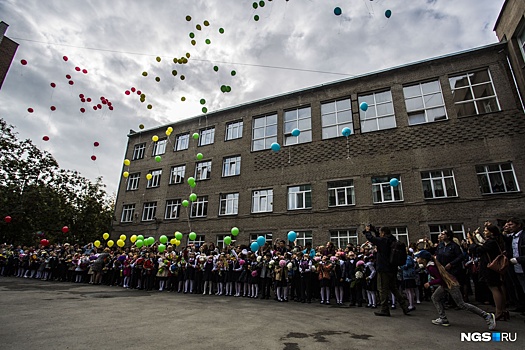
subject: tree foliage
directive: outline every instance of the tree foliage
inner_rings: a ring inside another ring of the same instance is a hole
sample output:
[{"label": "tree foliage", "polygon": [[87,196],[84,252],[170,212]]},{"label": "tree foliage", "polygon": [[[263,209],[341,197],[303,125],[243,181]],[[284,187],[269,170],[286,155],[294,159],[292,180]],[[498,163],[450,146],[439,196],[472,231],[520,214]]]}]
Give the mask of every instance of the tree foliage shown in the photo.
[{"label": "tree foliage", "polygon": [[[43,237],[36,233],[41,232],[52,242],[64,242],[84,244],[97,239],[105,232],[110,232],[114,208],[113,201],[108,197],[100,177],[93,182],[83,177],[76,171],[60,169],[58,164],[49,152],[38,149],[29,139],[19,141],[13,127],[0,118],[0,213],[2,220],[0,224],[0,242],[16,244],[36,244]],[[70,229],[65,235],[61,230],[65,225]],[[11,222],[7,223],[4,219],[7,215],[11,217]]]}]

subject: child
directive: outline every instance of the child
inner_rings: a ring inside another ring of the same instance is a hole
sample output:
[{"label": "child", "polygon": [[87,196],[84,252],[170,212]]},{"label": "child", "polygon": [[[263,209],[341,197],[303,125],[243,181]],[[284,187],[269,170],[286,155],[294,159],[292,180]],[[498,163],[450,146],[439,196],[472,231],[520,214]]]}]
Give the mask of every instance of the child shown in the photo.
[{"label": "child", "polygon": [[461,293],[458,281],[449,273],[445,269],[427,250],[421,250],[416,254],[417,262],[425,266],[433,280],[424,284],[425,289],[431,286],[438,286],[431,298],[439,314],[439,317],[431,322],[436,325],[449,326],[450,324],[446,316],[442,299],[447,291],[459,307],[475,314],[485,319],[488,326],[489,330],[493,330],[497,327],[494,313],[488,313],[480,309],[473,305],[464,302]]},{"label": "child", "polygon": [[330,305],[330,291],[331,283],[333,276],[333,266],[326,255],[321,259],[322,260],[318,267],[319,269],[319,278],[321,289],[320,295],[321,299],[320,303],[323,304]]},{"label": "child", "polygon": [[358,260],[356,263],[354,278],[351,282],[350,288],[354,290],[355,291],[357,306],[360,307],[362,306],[363,298],[363,285],[365,280],[364,271],[364,266],[365,264],[363,260]]},{"label": "child", "polygon": [[368,303],[366,307],[371,308],[376,308],[377,277],[374,260],[373,254],[371,254],[367,257],[365,257],[365,263],[364,274],[366,283],[365,287],[368,301]]}]

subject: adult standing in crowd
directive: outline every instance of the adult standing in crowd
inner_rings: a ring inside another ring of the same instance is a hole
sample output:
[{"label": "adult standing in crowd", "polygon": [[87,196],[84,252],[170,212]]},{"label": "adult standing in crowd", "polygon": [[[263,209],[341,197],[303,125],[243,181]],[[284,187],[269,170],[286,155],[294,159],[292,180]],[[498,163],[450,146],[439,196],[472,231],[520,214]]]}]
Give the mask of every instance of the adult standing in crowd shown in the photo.
[{"label": "adult standing in crowd", "polygon": [[510,279],[514,288],[512,289],[515,293],[513,297],[516,301],[517,307],[515,311],[525,313],[525,239],[523,231],[523,220],[513,217],[507,220],[506,227],[509,233],[505,237],[506,252],[510,260],[511,266],[508,270]]}]

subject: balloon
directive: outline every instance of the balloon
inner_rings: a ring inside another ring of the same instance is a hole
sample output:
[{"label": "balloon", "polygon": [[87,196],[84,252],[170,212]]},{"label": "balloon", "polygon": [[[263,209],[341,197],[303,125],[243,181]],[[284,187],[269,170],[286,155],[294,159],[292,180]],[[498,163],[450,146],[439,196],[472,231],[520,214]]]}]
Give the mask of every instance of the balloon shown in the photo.
[{"label": "balloon", "polygon": [[223,28],[219,28],[219,32],[220,34],[224,34],[224,29]]},{"label": "balloon", "polygon": [[288,240],[292,242],[296,240],[297,236],[297,233],[294,231],[289,231],[288,234]]},{"label": "balloon", "polygon": [[191,201],[193,202],[197,200],[197,195],[195,193],[191,193],[189,197],[190,201]]},{"label": "balloon", "polygon": [[160,242],[164,244],[166,244],[168,240],[167,236],[163,235],[161,235],[159,239]]},{"label": "balloon", "polygon": [[187,99],[183,96],[181,98],[182,103],[183,102]]},{"label": "balloon", "polygon": [[257,242],[259,246],[264,246],[265,242],[266,244],[266,238],[264,236],[260,236],[258,237],[257,238]]},{"label": "balloon", "polygon": [[167,131],[169,131],[170,133],[173,132],[173,127],[169,127],[168,126]]},{"label": "balloon", "polygon": [[55,86],[57,85],[53,82],[49,84],[51,85],[50,86],[53,88],[57,87]]},{"label": "balloon", "polygon": [[252,242],[250,246],[250,248],[252,252],[256,252],[259,248],[259,244],[256,242]]},{"label": "balloon", "polygon": [[193,136],[193,139],[197,140],[199,137],[199,133],[193,133],[192,138]]},{"label": "balloon", "polygon": [[144,124],[140,124],[139,126],[139,130],[140,128],[141,130],[145,128]]},{"label": "balloon", "polygon": [[125,241],[126,241],[127,238],[126,235],[123,234],[119,236],[120,240]]},{"label": "balloon", "polygon": [[253,2],[252,6],[255,10],[256,8],[257,10],[258,6],[257,2]]},{"label": "balloon", "polygon": [[198,160],[202,160],[203,158],[203,154],[202,153],[198,153],[196,156],[197,161]]},{"label": "balloon", "polygon": [[388,8],[385,12],[385,14],[386,18],[390,18],[392,14],[392,11],[389,9]]},{"label": "balloon", "polygon": [[135,243],[137,239],[137,236],[136,235],[132,235],[130,238],[130,241],[133,243]]},{"label": "balloon", "polygon": [[175,245],[177,241],[177,239],[173,238],[170,240],[170,244]]},{"label": "balloon", "polygon": [[56,107],[55,106],[51,106],[50,109],[51,111],[55,111],[56,109]]},{"label": "balloon", "polygon": [[342,13],[342,11],[340,7],[335,7],[334,9],[334,13],[336,16],[340,16]]},{"label": "balloon", "polygon": [[129,176],[129,172],[125,171],[124,173],[123,171],[123,177],[127,178]]},{"label": "balloon", "polygon": [[147,237],[147,241],[146,239],[148,245],[153,245],[155,243],[155,239],[153,237],[149,237],[148,239]]},{"label": "balloon", "polygon": [[399,180],[397,178],[393,178],[389,181],[390,185],[390,186],[395,187],[397,187],[399,184]]},{"label": "balloon", "polygon": [[110,240],[107,242],[107,246],[111,248],[114,244],[114,241],[112,240]]},{"label": "balloon", "polygon": [[232,75],[230,76],[235,76],[236,75],[236,71],[234,70],[232,70],[230,74]]},{"label": "balloon", "polygon": [[161,158],[162,160],[161,156],[156,156],[155,159],[156,162],[161,162]]},{"label": "balloon", "polygon": [[200,31],[201,29],[202,31],[202,28],[200,24],[197,24],[196,27],[196,29]]},{"label": "balloon", "polygon": [[74,83],[74,81],[70,80],[69,83],[69,85],[73,85]]},{"label": "balloon", "polygon": [[178,239],[175,243],[176,246],[178,247],[181,243],[180,239],[179,241]]},{"label": "balloon", "polygon": [[139,240],[143,241],[144,240],[144,236],[142,235],[138,235],[137,238],[137,240]]},{"label": "balloon", "polygon": [[67,56],[63,56],[63,60],[66,61],[68,61],[68,57]]},{"label": "balloon", "polygon": [[231,244],[232,240],[231,236],[226,236],[224,239],[224,244],[229,245]]},{"label": "balloon", "polygon": [[143,240],[137,240],[135,243],[136,247],[140,248],[142,247],[144,243]]},{"label": "balloon", "polygon": [[109,238],[109,234],[108,233],[104,233],[103,235],[103,239],[106,240]]},{"label": "balloon", "polygon": [[185,80],[185,76],[183,75],[181,75],[180,78],[181,80]]},{"label": "balloon", "polygon": [[149,173],[146,175],[146,179],[149,180],[151,180],[153,176],[151,176],[153,175]]},{"label": "balloon", "polygon": [[366,112],[368,108],[368,104],[366,102],[362,102],[359,106],[359,107],[361,110]]},{"label": "balloon", "polygon": [[142,74],[145,78],[148,74],[145,70]]},{"label": "balloon", "polygon": [[200,104],[204,105],[206,102],[206,100],[205,99],[201,99],[200,102]]},{"label": "balloon", "polygon": [[342,129],[342,135],[346,137],[349,137],[351,134],[351,129],[347,127],[346,127]]},{"label": "balloon", "polygon": [[160,80],[160,77],[156,77],[155,80],[156,82],[160,82],[161,78]]},{"label": "balloon", "polygon": [[264,7],[265,6],[265,2],[262,0],[260,2],[259,0],[259,5],[260,7]]},{"label": "balloon", "polygon": [[188,207],[189,205],[189,201],[187,200],[183,200],[182,203],[183,208],[184,207]]},{"label": "balloon", "polygon": [[67,74],[66,77],[67,79],[71,79],[71,75]]},{"label": "balloon", "polygon": [[279,151],[281,147],[278,143],[275,142],[271,144],[271,150],[275,152],[278,152]]},{"label": "balloon", "polygon": [[91,102],[91,98],[87,98],[87,102]]},{"label": "balloon", "polygon": [[82,73],[85,74],[89,73],[88,72],[86,69],[82,69]]},{"label": "balloon", "polygon": [[162,244],[161,243],[158,247],[158,251],[161,253],[165,251],[166,247],[166,245]]},{"label": "balloon", "polygon": [[85,113],[86,109],[85,111],[85,108],[80,108],[81,113]]},{"label": "balloon", "polygon": [[291,133],[293,137],[294,136],[296,137],[300,135],[300,130],[296,128],[294,128]]},{"label": "balloon", "polygon": [[260,18],[259,15],[255,15],[254,18],[255,21],[259,21]]},{"label": "balloon", "polygon": [[152,141],[157,142],[159,139],[157,135],[153,135],[155,136],[152,136]]},{"label": "balloon", "polygon": [[239,229],[237,227],[233,227],[231,230],[231,234],[234,236],[237,236],[239,233]]},{"label": "balloon", "polygon": [[187,183],[190,184],[195,183],[195,181],[196,181],[194,177],[190,177],[187,179]]},{"label": "balloon", "polygon": [[91,158],[92,161],[96,161],[97,157],[94,155],[92,155]]},{"label": "balloon", "polygon": [[67,226],[63,226],[65,227],[62,227],[61,231],[64,233],[66,233],[70,230],[69,229]]},{"label": "balloon", "polygon": [[4,220],[6,223],[10,223],[12,220],[13,219],[9,216],[6,216],[4,219]]},{"label": "balloon", "polygon": [[119,247],[123,247],[125,244],[125,242],[123,240],[119,239],[118,241],[117,239],[117,244]]},{"label": "balloon", "polygon": [[156,59],[157,62],[161,62],[161,57],[157,56]]},{"label": "balloon", "polygon": [[202,109],[202,113],[206,114],[208,110],[207,109],[206,107],[202,107],[201,111]]},{"label": "balloon", "polygon": [[184,235],[180,232],[178,230],[175,234],[175,238],[178,240],[182,240],[183,236]]},{"label": "balloon", "polygon": [[29,108],[26,110],[30,113],[33,113],[34,112],[33,108]]},{"label": "balloon", "polygon": [[22,59],[21,62],[22,65],[27,65],[27,61],[24,59]]},{"label": "balloon", "polygon": [[197,237],[196,233],[194,232],[190,232],[189,237],[190,240],[194,241]]},{"label": "balloon", "polygon": [[95,140],[94,145],[94,147],[98,147],[100,145],[98,141],[97,143]]},{"label": "balloon", "polygon": [[213,69],[216,73],[219,69],[219,67],[218,66],[214,66]]},{"label": "balloon", "polygon": [[76,72],[77,71],[80,71],[81,70],[80,67],[76,66],[78,67],[75,67]]},{"label": "balloon", "polygon": [[47,136],[43,136],[43,141],[49,141],[50,138]]},{"label": "balloon", "polygon": [[49,244],[49,241],[47,239],[43,239],[40,241],[41,245],[46,246],[50,245]]},{"label": "balloon", "polygon": [[196,187],[196,183],[194,182],[193,182],[188,185],[192,188],[195,188]]},{"label": "balloon", "polygon": [[210,25],[209,21],[206,20],[203,22],[204,26],[209,26]]},{"label": "balloon", "polygon": [[130,160],[129,159],[125,159],[124,161],[124,165],[129,166],[130,164]]},{"label": "balloon", "polygon": [[192,17],[191,19],[191,16],[187,15],[186,17],[186,21],[191,21]]},{"label": "balloon", "polygon": [[97,241],[94,241],[94,246],[98,248],[100,246],[101,242],[99,240],[95,240]]}]

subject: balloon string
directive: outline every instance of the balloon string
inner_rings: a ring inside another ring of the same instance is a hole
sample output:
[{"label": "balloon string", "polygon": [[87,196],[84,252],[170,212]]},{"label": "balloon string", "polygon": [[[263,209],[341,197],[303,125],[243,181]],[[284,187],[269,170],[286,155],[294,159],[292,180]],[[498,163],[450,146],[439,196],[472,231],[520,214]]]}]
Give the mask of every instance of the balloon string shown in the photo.
[{"label": "balloon string", "polygon": [[288,155],[288,163],[291,163],[291,147],[289,147],[288,150],[289,150]]},{"label": "balloon string", "polygon": [[347,159],[350,159],[350,155],[349,150],[350,149],[349,144],[349,140],[347,136],[346,138],[347,154]]}]

